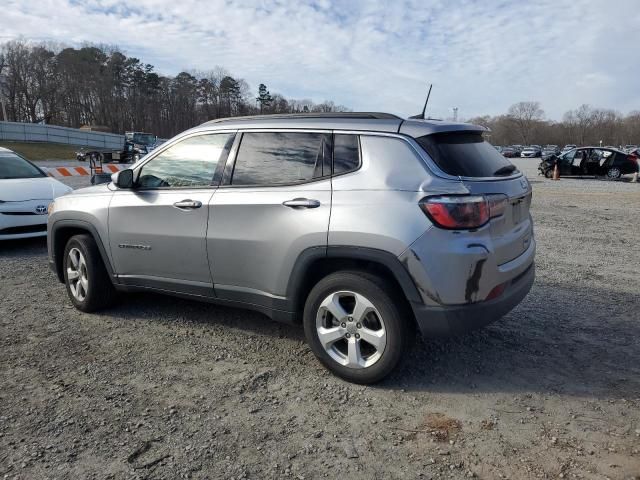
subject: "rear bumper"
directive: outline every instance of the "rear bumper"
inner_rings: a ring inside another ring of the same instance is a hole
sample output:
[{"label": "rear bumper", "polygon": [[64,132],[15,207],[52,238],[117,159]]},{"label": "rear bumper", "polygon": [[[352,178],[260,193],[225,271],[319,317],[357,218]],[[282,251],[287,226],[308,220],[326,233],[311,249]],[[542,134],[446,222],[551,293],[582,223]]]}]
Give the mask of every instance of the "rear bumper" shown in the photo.
[{"label": "rear bumper", "polygon": [[492,300],[463,305],[447,306],[434,306],[412,303],[413,312],[423,336],[427,337],[455,335],[480,328],[499,319],[510,311],[522,301],[531,289],[535,278],[535,266],[533,262],[526,271],[514,279],[501,296]]}]

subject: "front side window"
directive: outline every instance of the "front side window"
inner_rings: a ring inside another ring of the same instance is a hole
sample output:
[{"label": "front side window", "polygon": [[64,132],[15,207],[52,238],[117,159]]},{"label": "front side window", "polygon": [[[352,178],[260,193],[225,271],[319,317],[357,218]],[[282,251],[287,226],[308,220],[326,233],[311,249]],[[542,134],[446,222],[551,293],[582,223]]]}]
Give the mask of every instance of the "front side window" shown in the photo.
[{"label": "front side window", "polygon": [[[257,132],[255,133],[244,133],[239,148],[236,158],[232,178],[232,185],[248,186],[253,185],[277,185],[301,183],[322,177],[324,160],[330,153],[330,147],[331,135],[322,133],[300,132]],[[323,174],[328,175],[330,171]]]},{"label": "front side window", "polygon": [[16,179],[31,178],[44,177],[45,175],[40,169],[18,155],[11,153],[0,153],[0,179]]},{"label": "front side window", "polygon": [[336,134],[334,138],[334,174],[336,175],[356,170],[358,169],[360,163],[359,142],[357,135],[340,134]]},{"label": "front side window", "polygon": [[219,162],[226,157],[233,141],[234,134],[225,133],[194,136],[181,141],[165,150],[141,167],[137,183],[140,188],[164,188],[173,187],[178,188],[211,186],[214,182],[214,176]]}]

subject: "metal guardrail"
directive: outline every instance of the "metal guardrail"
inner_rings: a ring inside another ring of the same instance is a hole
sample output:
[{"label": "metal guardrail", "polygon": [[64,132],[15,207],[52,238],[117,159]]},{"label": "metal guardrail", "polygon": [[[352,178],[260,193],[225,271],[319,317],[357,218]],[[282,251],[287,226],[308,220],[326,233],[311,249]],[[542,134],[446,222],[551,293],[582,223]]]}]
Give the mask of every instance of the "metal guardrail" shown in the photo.
[{"label": "metal guardrail", "polygon": [[83,130],[59,126],[12,122],[6,122],[0,121],[0,140],[30,142],[48,142],[74,145],[87,147],[110,148],[116,149],[121,148],[124,143],[124,135]]}]

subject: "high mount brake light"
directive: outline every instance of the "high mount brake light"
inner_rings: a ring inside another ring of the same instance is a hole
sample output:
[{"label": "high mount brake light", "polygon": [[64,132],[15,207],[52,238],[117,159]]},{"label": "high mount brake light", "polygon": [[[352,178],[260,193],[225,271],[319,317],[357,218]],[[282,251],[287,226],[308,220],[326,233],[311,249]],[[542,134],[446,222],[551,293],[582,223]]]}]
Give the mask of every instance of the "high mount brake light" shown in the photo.
[{"label": "high mount brake light", "polygon": [[485,196],[475,196],[445,196],[429,197],[424,199],[419,203],[420,207],[433,223],[441,228],[457,230],[462,229],[474,229],[482,226],[490,220],[489,203]]}]

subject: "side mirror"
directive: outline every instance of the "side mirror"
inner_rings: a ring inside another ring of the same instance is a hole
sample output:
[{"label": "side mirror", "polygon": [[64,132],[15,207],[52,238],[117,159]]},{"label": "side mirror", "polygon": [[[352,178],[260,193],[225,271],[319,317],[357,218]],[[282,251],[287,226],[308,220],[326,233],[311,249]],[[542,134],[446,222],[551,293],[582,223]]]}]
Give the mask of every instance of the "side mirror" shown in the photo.
[{"label": "side mirror", "polygon": [[132,189],[134,184],[133,179],[133,170],[129,169],[126,169],[119,172],[113,174],[111,178],[113,182],[118,188],[123,189]]}]

